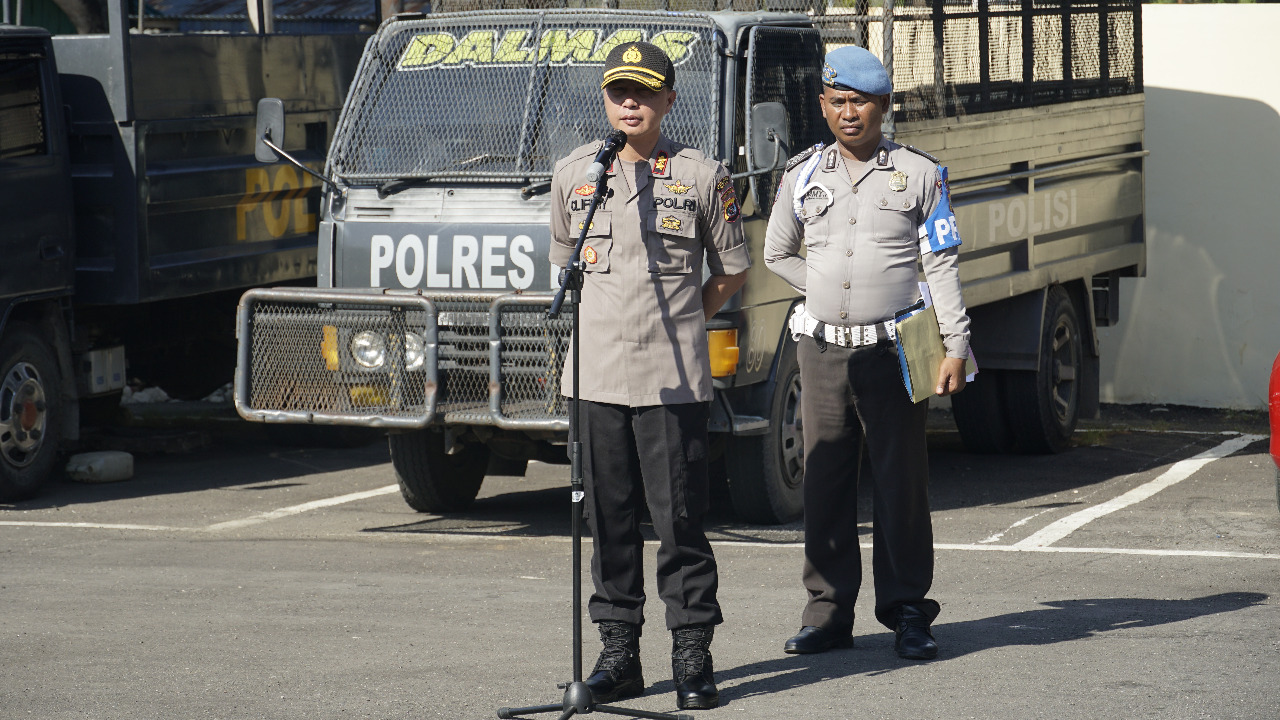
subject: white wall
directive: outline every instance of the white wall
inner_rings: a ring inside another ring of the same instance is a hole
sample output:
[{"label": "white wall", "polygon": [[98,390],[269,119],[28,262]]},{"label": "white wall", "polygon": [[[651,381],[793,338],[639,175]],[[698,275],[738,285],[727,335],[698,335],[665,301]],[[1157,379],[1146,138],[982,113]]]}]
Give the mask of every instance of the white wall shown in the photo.
[{"label": "white wall", "polygon": [[1142,402],[1253,409],[1265,409],[1270,368],[1280,346],[1280,44],[1280,5],[1144,5],[1142,18],[1146,104],[1146,189],[1147,277],[1122,281],[1122,319],[1116,327],[1101,329],[1103,402]]}]

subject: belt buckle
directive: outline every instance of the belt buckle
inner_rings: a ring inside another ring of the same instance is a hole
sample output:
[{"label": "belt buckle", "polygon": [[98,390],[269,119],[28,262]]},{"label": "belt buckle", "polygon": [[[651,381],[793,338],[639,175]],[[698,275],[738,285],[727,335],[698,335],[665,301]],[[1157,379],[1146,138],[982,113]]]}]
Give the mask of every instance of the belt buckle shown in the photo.
[{"label": "belt buckle", "polygon": [[840,338],[839,344],[845,347],[853,347],[852,328],[840,326],[839,330]]}]

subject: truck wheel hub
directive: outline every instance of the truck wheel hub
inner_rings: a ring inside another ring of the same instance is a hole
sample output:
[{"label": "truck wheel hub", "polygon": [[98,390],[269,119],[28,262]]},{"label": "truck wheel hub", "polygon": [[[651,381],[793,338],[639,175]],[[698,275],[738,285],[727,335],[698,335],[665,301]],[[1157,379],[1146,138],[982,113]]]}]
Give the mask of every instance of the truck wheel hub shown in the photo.
[{"label": "truck wheel hub", "polygon": [[801,417],[801,390],[799,374],[796,374],[790,381],[785,394],[783,416],[780,432],[782,463],[784,471],[784,479],[789,487],[799,487],[803,478],[803,433]]},{"label": "truck wheel hub", "polygon": [[30,464],[40,447],[46,420],[44,389],[34,366],[26,363],[19,363],[8,372],[0,389],[0,453],[6,461],[19,467]]}]

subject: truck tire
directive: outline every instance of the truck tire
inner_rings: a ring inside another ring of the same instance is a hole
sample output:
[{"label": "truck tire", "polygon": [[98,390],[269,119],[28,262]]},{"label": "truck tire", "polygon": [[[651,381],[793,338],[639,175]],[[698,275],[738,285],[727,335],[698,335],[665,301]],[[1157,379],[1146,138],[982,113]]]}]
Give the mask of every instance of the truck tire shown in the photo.
[{"label": "truck tire", "polygon": [[781,524],[799,519],[803,512],[803,437],[801,417],[801,386],[795,343],[789,339],[784,340],[772,395],[769,429],[765,435],[731,437],[726,455],[730,499],[738,517],[744,521],[763,524]]},{"label": "truck tire", "polygon": [[1005,414],[1005,404],[1003,398],[1004,371],[993,369],[980,371],[972,383],[968,383],[962,391],[952,396],[951,401],[953,418],[965,447],[969,452],[983,454],[1001,454],[1011,452],[1015,446],[1013,433]]},{"label": "truck tire", "polygon": [[408,505],[419,512],[442,513],[464,511],[474,502],[483,481],[489,458],[489,448],[478,444],[463,445],[455,454],[446,454],[443,433],[435,430],[419,430],[389,435],[389,446],[393,467],[404,499]]},{"label": "truck tire", "polygon": [[10,502],[29,498],[35,495],[54,470],[61,441],[61,427],[63,410],[61,381],[54,349],[30,325],[14,322],[10,331],[0,342],[0,430],[0,501]]},{"label": "truck tire", "polygon": [[1050,454],[1068,449],[1078,419],[1080,400],[1080,383],[1077,378],[1083,367],[1083,342],[1078,313],[1066,289],[1059,285],[1050,287],[1046,296],[1038,372],[1006,371],[1004,394],[1007,415],[1017,450],[1024,453]]}]

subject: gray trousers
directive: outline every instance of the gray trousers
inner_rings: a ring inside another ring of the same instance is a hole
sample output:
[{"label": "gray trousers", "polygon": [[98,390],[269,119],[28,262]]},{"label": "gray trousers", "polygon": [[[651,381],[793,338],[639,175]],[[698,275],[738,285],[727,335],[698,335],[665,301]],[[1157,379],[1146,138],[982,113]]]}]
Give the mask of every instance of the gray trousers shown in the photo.
[{"label": "gray trousers", "polygon": [[613,620],[643,624],[643,542],[640,526],[646,500],[653,527],[659,539],[656,574],[659,594],[666,606],[666,626],[671,629],[700,624],[717,624],[723,621],[717,599],[718,579],[716,561],[702,526],[708,506],[709,485],[707,456],[709,403],[696,403],[632,408],[624,406],[582,401],[583,472],[586,495],[586,518],[593,540],[591,567],[594,591],[587,605],[592,621]]},{"label": "gray trousers", "polygon": [[802,336],[797,349],[803,389],[805,548],[803,583],[808,595],[801,623],[840,632],[851,630],[862,576],[857,519],[858,484],[864,444],[871,463],[873,542],[872,564],[875,593],[875,615],[882,624],[894,629],[899,607],[913,605],[932,619],[938,614],[939,604],[926,598],[932,583],[934,564],[932,531],[927,490],[928,462],[925,434],[927,402],[912,404],[905,391],[893,342],[882,336],[879,344],[851,349],[828,343],[822,352],[812,337]]}]

